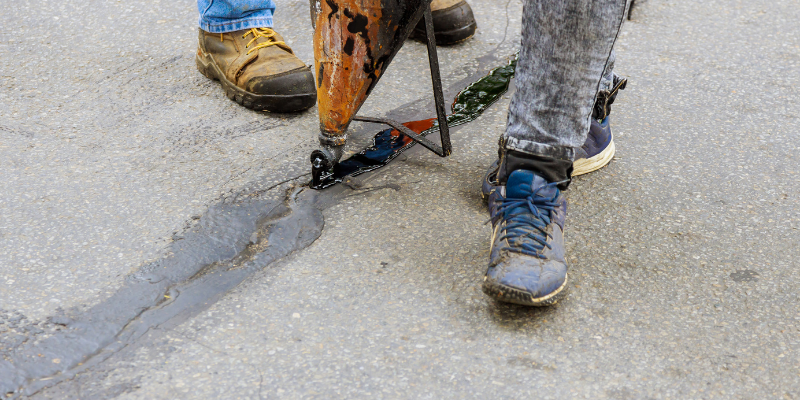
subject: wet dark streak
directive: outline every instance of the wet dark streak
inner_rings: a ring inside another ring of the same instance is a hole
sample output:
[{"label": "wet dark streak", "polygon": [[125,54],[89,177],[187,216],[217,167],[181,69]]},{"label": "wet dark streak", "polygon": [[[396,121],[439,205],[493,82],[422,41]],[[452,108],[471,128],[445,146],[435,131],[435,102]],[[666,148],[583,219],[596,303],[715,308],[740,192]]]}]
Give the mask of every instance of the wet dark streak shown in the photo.
[{"label": "wet dark streak", "polygon": [[[353,191],[343,185],[321,192],[296,185],[297,180],[282,185],[283,190],[265,190],[237,195],[233,201],[222,201],[211,206],[196,223],[170,245],[167,257],[143,266],[126,279],[121,288],[109,297],[85,311],[75,310],[49,318],[48,322],[59,327],[53,332],[32,334],[25,341],[2,353],[0,360],[0,394],[12,398],[34,394],[80,375],[89,379],[95,371],[102,377],[102,363],[123,349],[141,346],[153,330],[168,330],[179,325],[212,305],[247,278],[291,254],[308,246],[318,238],[325,226],[321,210],[336,204]],[[488,92],[473,84],[458,94],[456,101],[464,112],[481,109],[462,121],[455,117],[461,108],[454,107],[453,121],[459,124],[475,118],[491,103],[486,101]],[[493,86],[502,81],[508,82],[508,69],[513,63],[492,71]],[[410,103],[388,114],[393,117],[418,104]],[[489,64],[497,61],[491,57],[481,61]],[[478,90],[478,96],[469,95],[470,90]],[[399,186],[387,185],[389,189],[399,190]],[[363,188],[376,190],[382,187]]]},{"label": "wet dark streak", "polygon": [[[247,277],[277,260],[311,244],[321,233],[324,223],[321,211],[308,201],[298,202],[294,199],[297,189],[293,189],[285,198],[263,199],[241,203],[221,204],[211,207],[196,225],[170,247],[170,256],[145,266],[129,277],[121,288],[109,298],[93,307],[83,314],[64,321],[64,329],[38,342],[22,344],[15,352],[12,361],[0,361],[3,390],[8,393],[25,386],[23,394],[30,395],[47,386],[69,377],[103,361],[153,328],[162,326],[168,322],[170,326],[177,325],[212,304]],[[47,376],[53,376],[53,380],[40,380]]]}]

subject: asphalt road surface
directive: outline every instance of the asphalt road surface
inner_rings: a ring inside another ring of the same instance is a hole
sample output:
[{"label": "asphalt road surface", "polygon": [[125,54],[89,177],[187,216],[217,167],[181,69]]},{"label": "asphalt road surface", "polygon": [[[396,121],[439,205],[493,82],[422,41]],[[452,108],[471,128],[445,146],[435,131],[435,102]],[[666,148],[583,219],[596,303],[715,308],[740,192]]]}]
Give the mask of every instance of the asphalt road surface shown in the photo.
[{"label": "asphalt road surface", "polygon": [[[528,308],[497,303],[484,296],[479,287],[488,259],[490,228],[480,194],[480,178],[496,156],[496,144],[505,124],[509,93],[476,120],[453,130],[454,156],[442,159],[416,146],[384,168],[323,191],[309,190],[308,154],[316,147],[317,111],[280,115],[246,110],[226,98],[217,84],[199,74],[194,65],[197,11],[192,1],[51,1],[6,3],[0,16],[0,312],[0,398],[152,399],[379,398],[800,399],[800,185],[796,160],[800,149],[800,8],[796,0],[700,1],[639,0],[617,43],[617,72],[631,80],[614,105],[613,120],[617,155],[608,167],[576,180],[568,191],[567,248],[571,281],[568,296],[550,308]],[[474,39],[439,51],[446,98],[511,58],[519,45],[521,1],[470,0],[479,26]],[[434,116],[424,44],[407,42],[361,111],[406,121]],[[279,1],[275,27],[307,64],[313,63],[307,1]],[[354,122],[350,153],[365,147],[379,126]]]}]

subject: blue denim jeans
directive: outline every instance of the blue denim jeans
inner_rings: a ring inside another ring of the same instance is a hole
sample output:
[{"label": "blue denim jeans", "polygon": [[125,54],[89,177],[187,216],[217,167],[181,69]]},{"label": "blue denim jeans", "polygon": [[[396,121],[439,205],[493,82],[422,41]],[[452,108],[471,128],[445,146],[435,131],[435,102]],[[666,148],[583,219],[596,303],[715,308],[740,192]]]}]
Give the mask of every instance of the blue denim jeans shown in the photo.
[{"label": "blue denim jeans", "polygon": [[223,33],[252,28],[273,27],[273,16],[276,6],[273,0],[198,0],[199,20],[199,27],[206,32],[215,33]]}]

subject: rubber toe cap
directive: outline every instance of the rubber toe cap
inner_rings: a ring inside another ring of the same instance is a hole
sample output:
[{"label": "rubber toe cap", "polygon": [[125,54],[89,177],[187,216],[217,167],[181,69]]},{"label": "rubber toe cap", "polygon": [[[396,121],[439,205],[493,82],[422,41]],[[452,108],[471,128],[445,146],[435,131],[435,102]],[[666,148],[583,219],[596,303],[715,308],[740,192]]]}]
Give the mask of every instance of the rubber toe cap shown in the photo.
[{"label": "rubber toe cap", "polygon": [[247,83],[246,90],[257,95],[280,96],[296,96],[311,95],[316,97],[316,89],[312,72],[307,68],[300,68],[277,76],[261,76],[250,79]]},{"label": "rubber toe cap", "polygon": [[553,260],[544,260],[522,255],[507,257],[487,271],[487,279],[491,279],[497,284],[529,294],[535,299],[545,297],[556,291],[565,284],[567,272],[567,266],[563,263]]}]

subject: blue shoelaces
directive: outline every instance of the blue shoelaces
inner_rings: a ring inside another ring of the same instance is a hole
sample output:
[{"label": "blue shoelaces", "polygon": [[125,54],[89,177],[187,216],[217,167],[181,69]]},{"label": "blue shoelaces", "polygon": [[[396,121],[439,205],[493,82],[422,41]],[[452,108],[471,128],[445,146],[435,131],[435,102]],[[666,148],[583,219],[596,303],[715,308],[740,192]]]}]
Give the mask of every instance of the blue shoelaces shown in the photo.
[{"label": "blue shoelaces", "polygon": [[[558,199],[560,192],[557,187],[558,181],[540,187],[525,199],[509,198],[500,198],[494,223],[501,218],[505,218],[507,222],[503,229],[504,233],[500,240],[507,239],[511,246],[506,250],[540,258],[547,258],[540,253],[545,247],[552,248],[547,242],[548,235],[546,228],[551,222],[551,213],[559,204]],[[536,196],[541,191],[551,187],[555,188],[555,194],[550,198]],[[510,215],[505,216],[508,210]]]}]

